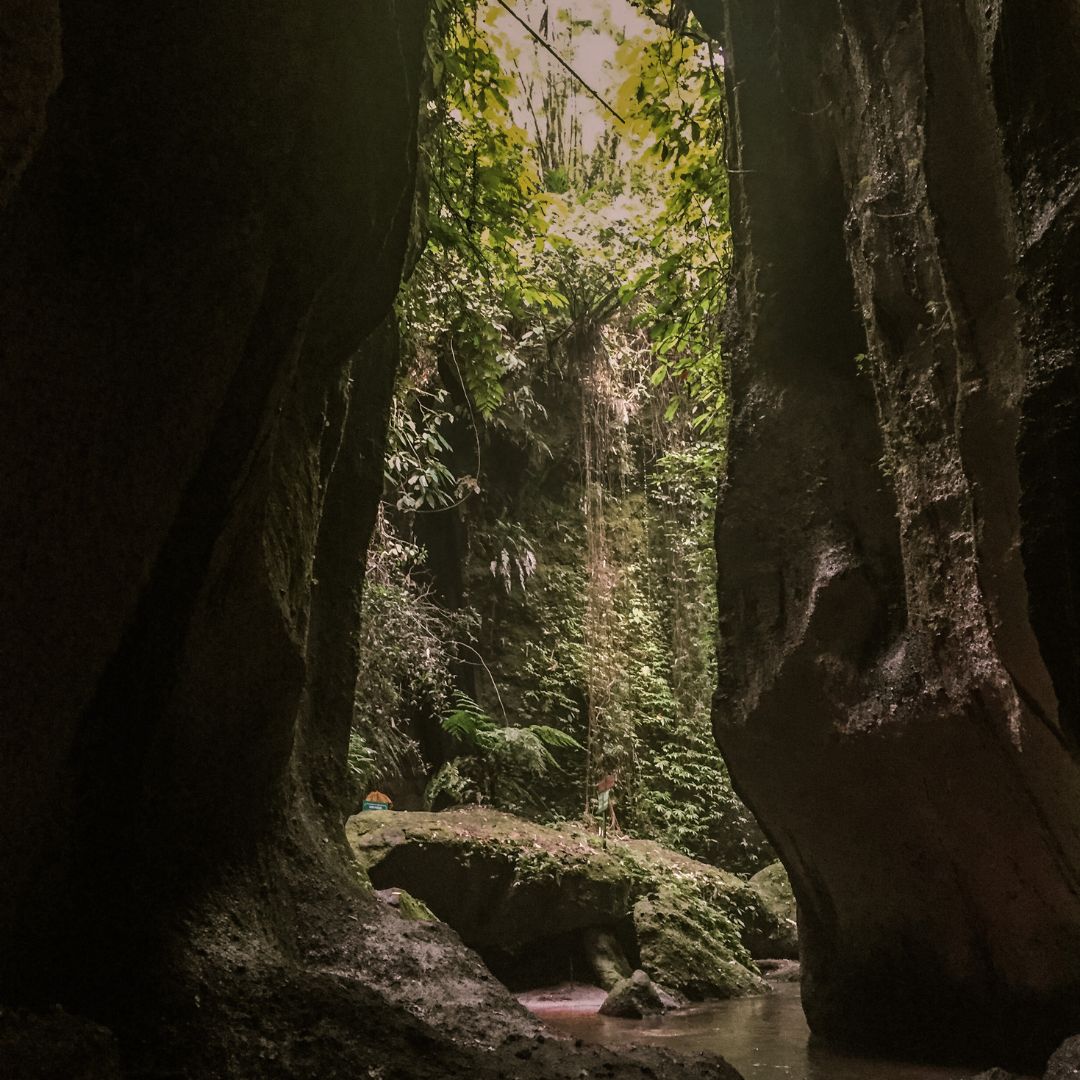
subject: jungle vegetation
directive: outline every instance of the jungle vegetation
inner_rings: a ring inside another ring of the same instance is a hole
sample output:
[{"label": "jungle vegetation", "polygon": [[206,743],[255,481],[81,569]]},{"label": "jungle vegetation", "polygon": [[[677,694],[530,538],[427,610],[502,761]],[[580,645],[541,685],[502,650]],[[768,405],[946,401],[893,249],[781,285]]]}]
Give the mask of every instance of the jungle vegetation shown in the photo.
[{"label": "jungle vegetation", "polygon": [[[608,818],[611,825],[736,870],[751,871],[768,861],[763,840],[734,793],[710,732],[716,615],[711,523],[724,452],[724,377],[719,335],[729,248],[727,178],[714,162],[724,151],[723,65],[719,48],[679,6],[609,0],[563,7],[539,0],[437,0],[427,42],[429,83],[422,125],[422,177],[416,215],[416,259],[397,303],[405,353],[390,425],[385,494],[367,569],[360,681],[350,759],[359,786],[389,789],[401,808],[480,802],[541,820]],[[602,808],[596,786],[614,776],[612,806]]]}]

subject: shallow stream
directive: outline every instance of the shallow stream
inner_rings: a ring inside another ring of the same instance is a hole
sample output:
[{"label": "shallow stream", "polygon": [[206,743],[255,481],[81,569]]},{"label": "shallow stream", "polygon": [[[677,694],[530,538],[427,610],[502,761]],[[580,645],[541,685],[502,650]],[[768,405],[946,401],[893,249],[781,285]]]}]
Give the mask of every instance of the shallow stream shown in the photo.
[{"label": "shallow stream", "polygon": [[657,1018],[635,1021],[599,1016],[596,1011],[604,997],[603,992],[586,987],[522,995],[520,1000],[550,1027],[589,1042],[607,1045],[648,1044],[685,1052],[708,1051],[722,1055],[748,1080],[956,1080],[974,1075],[979,1069],[939,1067],[864,1057],[809,1043],[809,1032],[800,1004],[797,984],[779,984],[771,995],[694,1005]]}]

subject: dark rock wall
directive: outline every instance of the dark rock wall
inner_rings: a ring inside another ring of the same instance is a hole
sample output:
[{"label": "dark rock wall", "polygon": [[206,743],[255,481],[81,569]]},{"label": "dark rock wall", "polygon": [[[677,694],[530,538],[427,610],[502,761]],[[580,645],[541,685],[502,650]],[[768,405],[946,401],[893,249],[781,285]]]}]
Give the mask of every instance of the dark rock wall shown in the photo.
[{"label": "dark rock wall", "polygon": [[238,920],[271,925],[243,889],[284,890],[270,848],[344,847],[337,807],[355,679],[354,640],[362,566],[381,483],[382,438],[397,356],[396,334],[383,321],[398,286],[411,216],[425,0],[291,0],[261,4],[141,5],[18,0],[0,12],[0,422],[3,499],[0,583],[0,1001],[67,1005],[117,1023],[150,967],[176,965],[168,935],[228,875]]},{"label": "dark rock wall", "polygon": [[815,1032],[912,1052],[972,1051],[1036,1057],[1080,1025],[1080,609],[1077,598],[1080,345],[1080,8],[1067,0],[1045,4],[830,0],[709,0],[698,7],[724,41],[730,106],[729,156],[736,249],[729,357],[731,376],[730,468],[718,517],[721,675],[713,722],[735,781],[785,859],[802,908],[806,1010]]}]

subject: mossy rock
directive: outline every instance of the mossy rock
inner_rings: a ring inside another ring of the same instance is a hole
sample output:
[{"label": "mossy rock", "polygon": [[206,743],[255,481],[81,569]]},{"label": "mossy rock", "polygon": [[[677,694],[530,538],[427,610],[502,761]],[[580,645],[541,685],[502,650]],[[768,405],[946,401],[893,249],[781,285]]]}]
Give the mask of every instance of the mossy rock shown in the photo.
[{"label": "mossy rock", "polygon": [[617,984],[631,976],[632,970],[622,947],[615,936],[609,929],[602,927],[589,927],[584,930],[581,938],[586,958],[592,969],[599,986],[610,992]]},{"label": "mossy rock", "polygon": [[410,921],[434,922],[439,921],[437,917],[425,903],[413,896],[402,888],[399,894],[397,907],[400,915]]},{"label": "mossy rock", "polygon": [[796,921],[796,903],[787,873],[781,862],[776,861],[758,872],[750,878],[750,884],[759,892],[768,908],[779,917],[793,923]]},{"label": "mossy rock", "polygon": [[767,992],[768,987],[756,972],[735,924],[712,904],[705,901],[685,885],[663,886],[634,904],[633,919],[642,967],[659,985],[678,991],[693,1000],[735,997]]},{"label": "mossy rock", "polygon": [[798,942],[796,903],[788,876],[782,864],[778,861],[764,868],[750,879],[750,884],[761,898],[765,908],[772,917],[772,924],[758,928],[756,940],[752,943],[751,950],[755,958],[775,958],[798,959]]},{"label": "mossy rock", "polygon": [[439,813],[365,812],[349,820],[346,832],[360,862],[378,888],[405,888],[493,964],[502,957],[538,955],[556,947],[594,956],[597,930],[618,940],[628,956],[670,992],[694,999],[763,992],[765,988],[743,939],[777,924],[756,890],[740,878],[647,841],[609,838],[606,848],[597,836],[578,824],[549,828],[496,811],[477,808]]},{"label": "mossy rock", "polygon": [[452,926],[467,944],[479,950],[518,951],[534,942],[614,922],[630,910],[633,892],[632,870],[612,854],[604,852],[585,829],[548,829],[500,812],[478,809],[438,813],[364,812],[349,820],[346,833],[361,863],[377,888],[404,888],[426,903],[438,918]]},{"label": "mossy rock", "polygon": [[599,1009],[600,1015],[637,1019],[648,1016],[662,1014],[665,1010],[665,1005],[656,986],[645,971],[639,969],[616,983]]}]

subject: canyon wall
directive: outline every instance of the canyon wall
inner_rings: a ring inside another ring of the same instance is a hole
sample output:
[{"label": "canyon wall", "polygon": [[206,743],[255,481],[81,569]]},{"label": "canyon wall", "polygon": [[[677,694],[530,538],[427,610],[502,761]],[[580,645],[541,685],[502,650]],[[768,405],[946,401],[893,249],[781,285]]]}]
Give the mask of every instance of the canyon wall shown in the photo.
[{"label": "canyon wall", "polygon": [[717,523],[721,644],[714,727],[737,785],[788,865],[800,903],[805,963],[804,1005],[815,1033],[907,1053],[989,1053],[1034,1060],[1080,1026],[1080,688],[1080,410],[1080,9],[1068,0],[1042,4],[839,0],[702,0],[700,16],[723,41],[731,119],[728,144],[735,250],[730,321],[730,462]]},{"label": "canyon wall", "polygon": [[[112,1026],[136,1068],[157,1068],[156,1054],[217,1076],[265,1074],[203,1030],[186,1042],[175,1032],[243,992],[264,996],[247,1020],[263,1024],[275,1007],[253,970],[285,972],[318,937],[301,898],[320,891],[325,923],[348,908],[358,886],[344,849],[340,795],[355,681],[357,607],[365,552],[382,483],[382,438],[397,359],[396,331],[384,321],[398,286],[410,226],[426,8],[424,0],[321,1],[163,6],[18,0],[0,13],[0,445],[4,503],[0,571],[0,1001],[8,1005],[63,1007]],[[236,1006],[219,1038],[244,1041]],[[136,1037],[168,1018],[173,1034]]]}]

